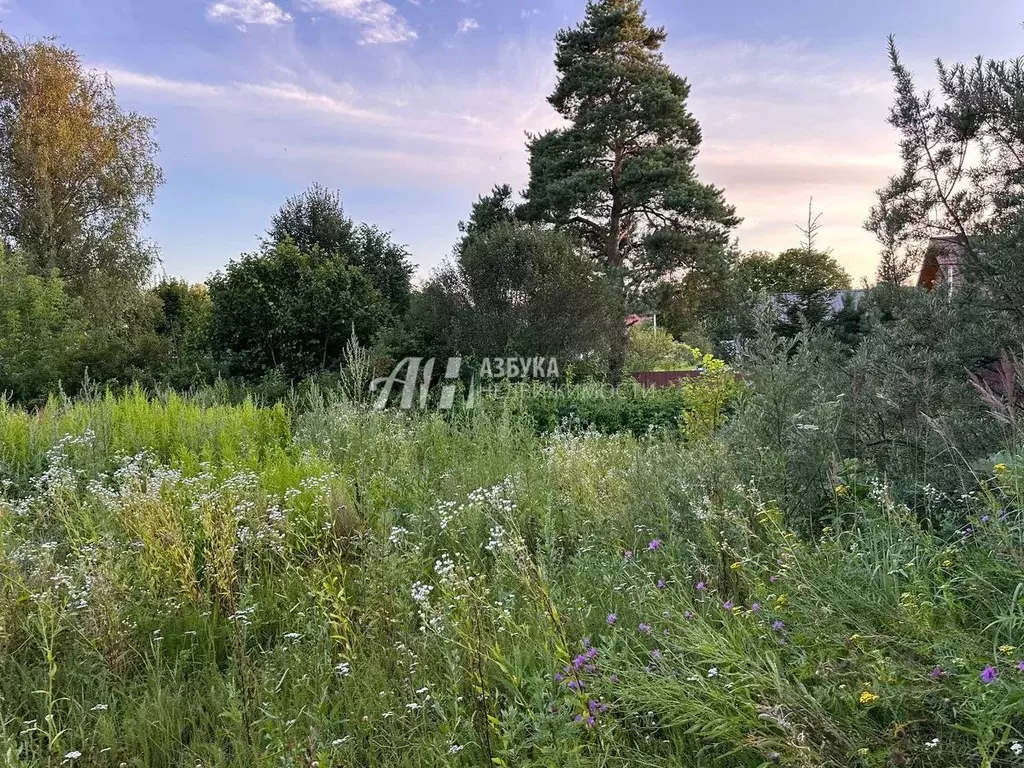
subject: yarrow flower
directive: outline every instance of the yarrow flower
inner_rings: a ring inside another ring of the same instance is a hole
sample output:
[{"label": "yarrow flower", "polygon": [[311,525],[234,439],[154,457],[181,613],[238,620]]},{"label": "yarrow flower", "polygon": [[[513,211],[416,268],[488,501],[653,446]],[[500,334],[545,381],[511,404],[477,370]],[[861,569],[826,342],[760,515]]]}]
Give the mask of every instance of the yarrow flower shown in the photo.
[{"label": "yarrow flower", "polygon": [[986,684],[991,684],[996,680],[999,674],[998,670],[994,666],[989,665],[984,668],[979,677],[981,681]]},{"label": "yarrow flower", "polygon": [[1019,756],[1024,754],[1024,745],[1020,742],[1015,742],[1009,746],[1014,755]]},{"label": "yarrow flower", "polygon": [[939,746],[940,742],[938,738],[935,738],[927,742],[923,745],[928,749],[933,749]]}]

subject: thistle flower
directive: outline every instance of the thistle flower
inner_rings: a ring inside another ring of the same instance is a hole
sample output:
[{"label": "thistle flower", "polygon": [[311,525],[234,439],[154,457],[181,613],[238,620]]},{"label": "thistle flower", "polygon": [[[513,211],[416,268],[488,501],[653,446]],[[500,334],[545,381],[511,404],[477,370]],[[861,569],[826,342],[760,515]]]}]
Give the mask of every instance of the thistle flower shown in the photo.
[{"label": "thistle flower", "polygon": [[979,677],[984,684],[990,684],[996,681],[999,674],[998,670],[992,666],[990,664],[984,668]]}]

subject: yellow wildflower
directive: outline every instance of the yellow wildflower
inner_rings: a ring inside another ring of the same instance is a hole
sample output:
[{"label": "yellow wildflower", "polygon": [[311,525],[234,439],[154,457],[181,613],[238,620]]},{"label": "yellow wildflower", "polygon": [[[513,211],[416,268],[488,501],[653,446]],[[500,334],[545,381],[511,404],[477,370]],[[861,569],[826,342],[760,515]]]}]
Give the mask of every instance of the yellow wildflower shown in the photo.
[{"label": "yellow wildflower", "polygon": [[942,561],[942,566],[945,567],[952,567],[953,563],[952,559],[946,559]]},{"label": "yellow wildflower", "polygon": [[868,705],[876,701],[881,697],[876,694],[866,690],[860,694],[859,700],[860,704],[864,705]]},{"label": "yellow wildflower", "polygon": [[999,474],[1004,473],[1008,471],[1008,466],[1004,463],[999,463],[994,466],[994,471]]},{"label": "yellow wildflower", "polygon": [[1016,649],[1016,647],[1011,645],[1002,645],[999,647],[999,651],[1007,655],[1012,654]]},{"label": "yellow wildflower", "polygon": [[780,594],[776,599],[777,606],[781,606],[785,604],[787,599],[785,594]]},{"label": "yellow wildflower", "polygon": [[836,496],[841,497],[846,496],[849,490],[848,485],[842,484],[838,484],[834,489]]},{"label": "yellow wildflower", "polygon": [[742,566],[741,562],[738,561],[731,564],[730,569],[736,571],[734,570],[739,570]]}]

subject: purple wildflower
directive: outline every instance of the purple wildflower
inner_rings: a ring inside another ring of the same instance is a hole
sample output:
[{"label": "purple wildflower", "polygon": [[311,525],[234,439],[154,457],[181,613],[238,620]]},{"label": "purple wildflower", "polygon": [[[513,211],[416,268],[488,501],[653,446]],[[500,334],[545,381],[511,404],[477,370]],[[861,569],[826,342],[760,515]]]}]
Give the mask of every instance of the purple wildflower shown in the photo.
[{"label": "purple wildflower", "polygon": [[588,636],[581,639],[581,644],[584,649],[588,649],[591,644],[591,638]]},{"label": "purple wildflower", "polygon": [[727,612],[731,612],[734,608],[734,604],[732,600],[727,600],[723,605],[723,609]]},{"label": "purple wildflower", "polygon": [[641,622],[638,626],[639,631],[645,634],[651,634],[652,628],[648,623]]},{"label": "purple wildflower", "polygon": [[574,721],[577,722],[582,722],[583,718],[581,714],[576,714],[574,717]]},{"label": "purple wildflower", "polygon": [[593,674],[596,670],[596,665],[592,664],[587,664],[584,668],[584,672],[588,674]]},{"label": "purple wildflower", "polygon": [[756,613],[760,611],[760,603],[756,602],[752,604],[751,609],[752,612]]},{"label": "purple wildflower", "polygon": [[1016,668],[1019,672],[1024,672],[1024,660],[1022,660],[1017,663]]},{"label": "purple wildflower", "polygon": [[771,625],[772,630],[779,632],[783,630],[785,625],[781,620],[775,620]]},{"label": "purple wildflower", "polygon": [[666,588],[666,583],[664,579],[660,578],[657,583],[657,589],[662,590]]},{"label": "purple wildflower", "polygon": [[588,709],[592,712],[598,711],[599,707],[599,702],[592,699],[588,701]]},{"label": "purple wildflower", "polygon": [[962,535],[964,539],[968,538],[972,536],[974,532],[973,526],[967,525],[963,530]]},{"label": "purple wildflower", "polygon": [[617,683],[618,681],[618,676],[614,674],[613,674],[609,676],[609,682],[613,684]]},{"label": "purple wildflower", "polygon": [[561,673],[556,673],[554,677],[554,678],[557,683],[561,683],[565,679],[563,674]]},{"label": "purple wildflower", "polygon": [[585,658],[589,660],[594,658],[599,655],[599,651],[593,647],[589,647],[584,654]]},{"label": "purple wildflower", "polygon": [[945,673],[943,669],[939,666],[935,666],[928,675],[934,680],[939,680]]},{"label": "purple wildflower", "polygon": [[592,727],[595,723],[595,719],[593,716],[589,716],[586,721],[587,728],[588,727]]},{"label": "purple wildflower", "polygon": [[699,591],[705,591],[706,587],[705,583],[701,581],[696,584],[696,590]]},{"label": "purple wildflower", "polygon": [[615,613],[610,613],[607,617],[607,624],[610,626],[614,626],[617,620],[617,617]]},{"label": "purple wildflower", "polygon": [[998,670],[990,665],[987,665],[980,675],[980,680],[986,684],[990,684],[995,681],[999,674]]},{"label": "purple wildflower", "polygon": [[688,610],[683,613],[684,619],[691,620],[694,618],[694,614],[690,611]]},{"label": "purple wildflower", "polygon": [[652,551],[655,550],[660,549],[662,545],[662,541],[659,539],[653,539],[648,546],[648,550]]},{"label": "purple wildflower", "polygon": [[624,553],[624,558],[628,560],[628,559],[632,559],[633,555],[633,551],[631,550],[625,550]]},{"label": "purple wildflower", "polygon": [[778,578],[778,576],[777,575],[771,575],[769,579],[770,583],[775,584]]},{"label": "purple wildflower", "polygon": [[578,692],[582,690],[583,686],[581,682],[573,680],[568,683],[568,688],[574,692]]},{"label": "purple wildflower", "polygon": [[651,651],[651,655],[653,659],[658,660],[662,659],[661,658],[661,654],[660,649],[655,648],[655,649]]},{"label": "purple wildflower", "polygon": [[991,516],[987,514],[981,518],[981,522],[983,523],[987,523],[991,520]]}]

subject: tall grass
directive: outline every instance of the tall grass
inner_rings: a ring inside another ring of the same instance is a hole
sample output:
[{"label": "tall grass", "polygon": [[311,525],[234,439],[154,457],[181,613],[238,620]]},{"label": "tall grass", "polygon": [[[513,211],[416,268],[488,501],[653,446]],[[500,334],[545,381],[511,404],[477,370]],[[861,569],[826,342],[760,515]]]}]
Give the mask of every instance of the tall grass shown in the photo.
[{"label": "tall grass", "polygon": [[1024,739],[1024,526],[1020,506],[1024,458],[991,469],[975,493],[950,501],[972,528],[922,528],[875,477],[838,487],[820,517],[833,525],[801,539],[788,530],[785,510],[759,496],[757,479],[736,476],[726,447],[712,439],[690,448],[668,437],[563,432],[541,435],[521,409],[492,405],[454,416],[367,411],[330,397],[312,397],[299,412],[252,404],[222,406],[170,394],[155,399],[136,393],[57,401],[32,414],[0,403],[0,468],[5,490],[0,509],[0,747],[4,765],[149,766],[757,766],[1020,765],[1014,744]]}]

